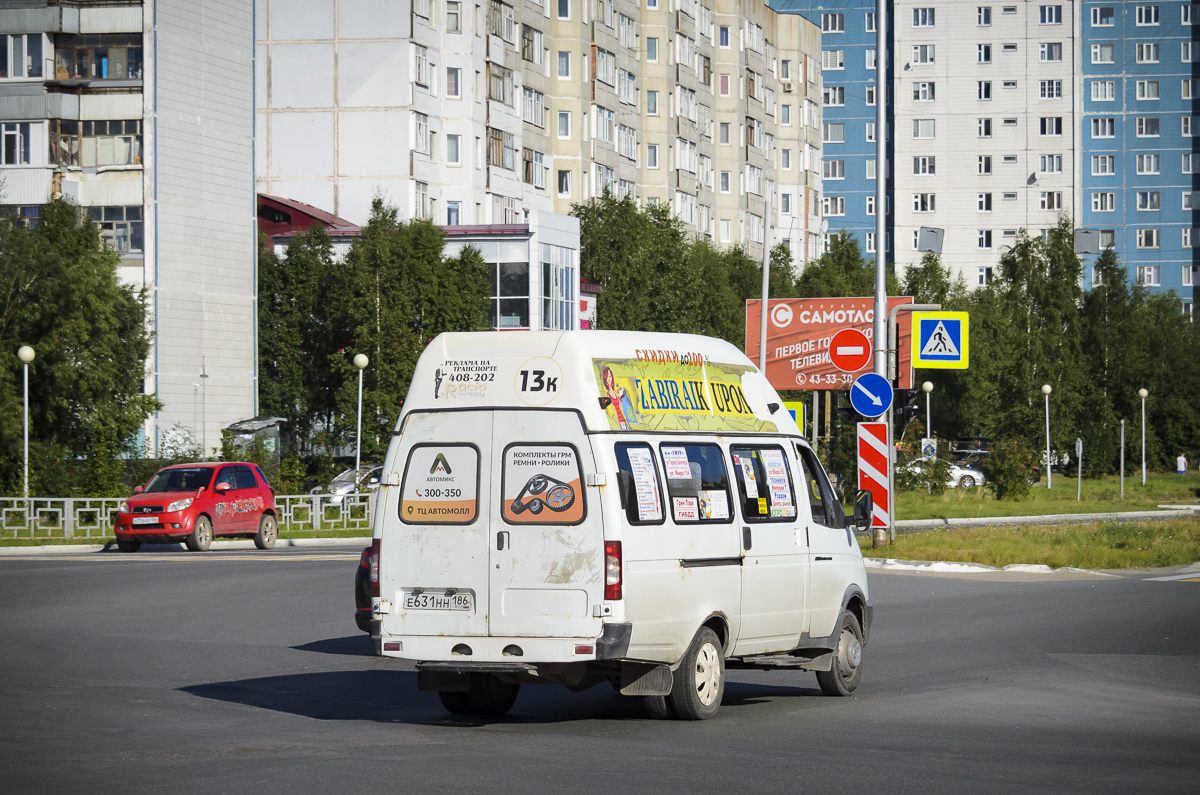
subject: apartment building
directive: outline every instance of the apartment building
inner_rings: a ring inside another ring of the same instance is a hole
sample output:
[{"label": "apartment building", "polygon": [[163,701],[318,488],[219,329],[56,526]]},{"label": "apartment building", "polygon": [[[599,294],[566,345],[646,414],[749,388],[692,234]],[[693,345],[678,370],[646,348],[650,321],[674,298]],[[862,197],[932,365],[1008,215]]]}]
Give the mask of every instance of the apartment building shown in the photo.
[{"label": "apartment building", "polygon": [[[1195,98],[1192,3],[1096,2],[1072,3],[1018,2],[992,4],[918,1],[889,3],[888,49],[891,53],[889,128],[891,256],[901,272],[921,257],[914,243],[920,226],[944,228],[943,262],[973,286],[989,283],[1001,251],[1021,227],[1035,235],[1053,225],[1061,212],[1070,215],[1077,227],[1099,229],[1102,245],[1113,245],[1131,275],[1154,289],[1176,289],[1190,312],[1192,280],[1192,116]],[[856,175],[874,173],[874,146],[866,143],[874,128],[875,3],[867,0],[832,3],[809,0],[772,0],[771,6],[782,13],[802,14],[822,27],[822,58],[826,71],[824,124],[835,140],[825,142],[826,200],[845,216],[830,215],[830,229],[846,228],[873,251],[874,187]]]},{"label": "apartment building", "polygon": [[[1153,289],[1173,289],[1185,300],[1185,311],[1191,312],[1196,269],[1200,264],[1193,241],[1195,201],[1200,164],[1194,143],[1200,135],[1195,108],[1200,43],[1195,37],[1200,28],[1196,5],[1185,3],[1084,2],[1081,11],[1082,138],[1085,154],[1080,165],[1082,189],[1082,227],[1100,230],[1101,245],[1114,245],[1130,268],[1130,275]],[[1090,282],[1093,276],[1089,269],[1084,278]]]},{"label": "apartment building", "polygon": [[818,251],[820,222],[818,33],[810,23],[774,14],[759,0],[486,0],[482,2],[357,0],[261,0],[258,4],[258,184],[261,191],[319,206],[356,223],[365,223],[373,196],[382,195],[406,217],[425,217],[447,226],[528,226],[527,273],[498,281],[496,300],[519,298],[511,290],[528,290],[529,311],[496,319],[505,328],[550,328],[545,299],[566,300],[555,285],[578,277],[578,226],[568,215],[572,205],[609,192],[644,202],[668,203],[690,232],[760,255],[769,219],[773,240],[788,240],[797,266]]},{"label": "apartment building", "polygon": [[253,170],[253,18],[248,4],[223,0],[0,0],[0,204],[37,224],[43,204],[60,195],[72,198],[120,256],[119,275],[126,283],[148,289],[153,343],[144,386],[166,405],[144,428],[151,452],[178,425],[190,431],[207,450],[220,443],[219,428],[257,413],[256,239]]}]

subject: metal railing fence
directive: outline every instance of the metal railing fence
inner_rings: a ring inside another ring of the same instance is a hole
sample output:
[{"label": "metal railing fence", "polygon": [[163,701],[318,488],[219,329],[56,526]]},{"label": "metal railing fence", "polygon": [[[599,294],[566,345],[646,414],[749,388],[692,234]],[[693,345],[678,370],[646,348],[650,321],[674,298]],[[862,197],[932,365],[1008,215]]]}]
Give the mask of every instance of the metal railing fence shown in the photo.
[{"label": "metal railing fence", "polygon": [[[42,498],[0,497],[0,539],[111,538],[121,498]],[[358,493],[346,495],[276,495],[275,500],[281,533],[311,533],[326,530],[359,530],[366,534],[371,532],[375,493]]]}]

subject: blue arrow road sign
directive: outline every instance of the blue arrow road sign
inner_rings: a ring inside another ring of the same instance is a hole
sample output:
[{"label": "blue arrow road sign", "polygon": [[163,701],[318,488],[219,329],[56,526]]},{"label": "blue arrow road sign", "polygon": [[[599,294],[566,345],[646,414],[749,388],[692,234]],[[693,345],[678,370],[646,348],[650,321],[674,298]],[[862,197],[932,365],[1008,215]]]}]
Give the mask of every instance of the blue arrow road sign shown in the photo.
[{"label": "blue arrow road sign", "polygon": [[882,376],[872,373],[867,373],[856,379],[850,391],[851,406],[860,414],[867,417],[877,417],[883,414],[890,408],[893,398],[892,390],[887,380]]}]

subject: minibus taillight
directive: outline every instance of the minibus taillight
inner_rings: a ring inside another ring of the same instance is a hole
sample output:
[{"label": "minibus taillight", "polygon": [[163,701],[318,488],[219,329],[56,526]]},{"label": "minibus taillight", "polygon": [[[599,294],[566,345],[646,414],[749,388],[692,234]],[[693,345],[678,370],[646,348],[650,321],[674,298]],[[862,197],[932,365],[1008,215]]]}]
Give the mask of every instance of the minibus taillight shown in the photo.
[{"label": "minibus taillight", "polygon": [[370,573],[369,574],[370,579],[371,597],[380,597],[379,565],[380,561],[381,539],[375,537],[372,542],[369,564]]},{"label": "minibus taillight", "polygon": [[622,600],[622,554],[620,541],[605,541],[605,600]]}]

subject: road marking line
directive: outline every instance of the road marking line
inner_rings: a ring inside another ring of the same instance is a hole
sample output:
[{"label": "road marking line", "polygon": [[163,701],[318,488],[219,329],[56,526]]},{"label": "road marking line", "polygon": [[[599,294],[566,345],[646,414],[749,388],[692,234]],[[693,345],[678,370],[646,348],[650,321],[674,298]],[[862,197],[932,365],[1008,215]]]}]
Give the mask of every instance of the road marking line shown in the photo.
[{"label": "road marking line", "polygon": [[1200,582],[1200,576],[1197,576],[1195,572],[1192,573],[1180,574],[1168,576],[1152,578],[1146,578],[1146,581],[1156,581],[1165,582],[1170,581],[1193,582]]}]

